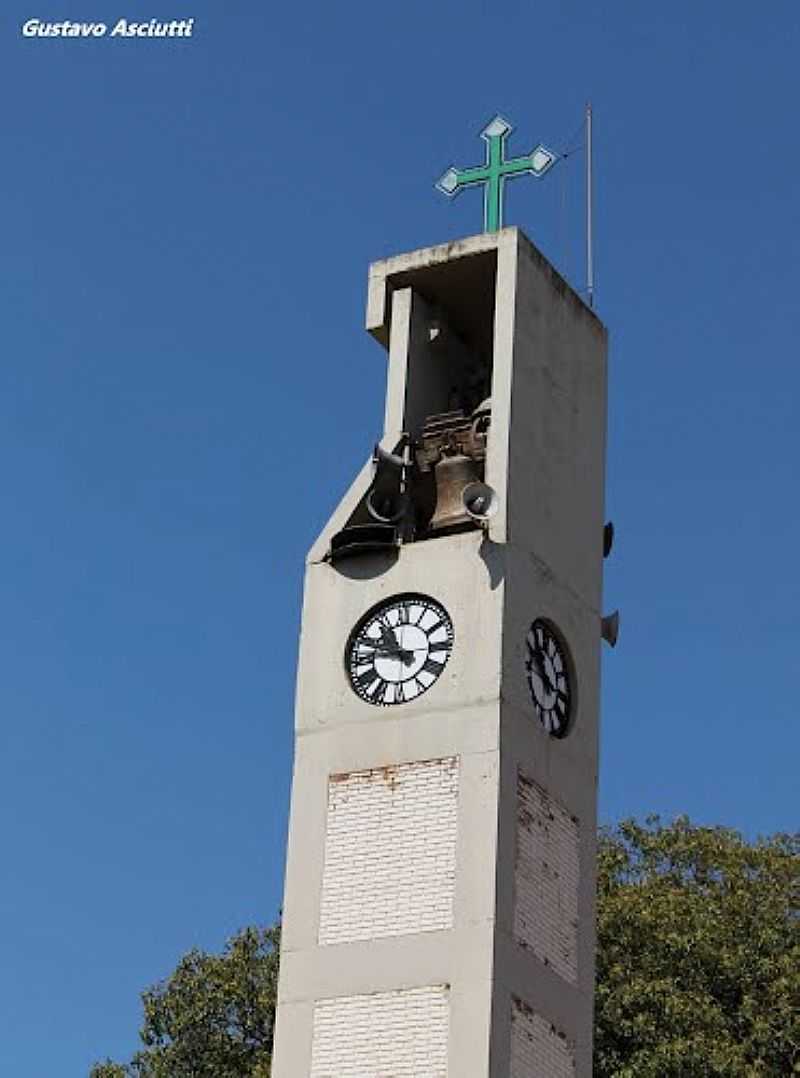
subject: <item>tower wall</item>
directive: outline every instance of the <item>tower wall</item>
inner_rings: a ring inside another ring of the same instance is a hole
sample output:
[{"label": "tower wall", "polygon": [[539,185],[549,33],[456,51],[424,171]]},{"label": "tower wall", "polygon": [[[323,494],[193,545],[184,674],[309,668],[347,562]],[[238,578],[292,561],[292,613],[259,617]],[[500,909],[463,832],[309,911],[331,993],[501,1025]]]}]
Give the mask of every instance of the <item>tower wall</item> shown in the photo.
[{"label": "tower wall", "polygon": [[[308,568],[298,677],[297,732],[284,911],[278,1026],[273,1071],[275,1078],[345,1078],[349,1071],[311,1069],[318,1001],[340,1000],[345,1013],[369,1015],[369,997],[378,993],[375,1038],[390,1008],[397,1014],[409,1005],[423,1025],[446,1017],[447,1069],[407,1072],[439,1078],[488,1074],[493,959],[499,756],[499,698],[501,587],[491,588],[493,570],[480,555],[483,537],[477,532],[409,545],[391,566],[378,557],[359,559],[359,576],[348,578],[324,563]],[[435,689],[401,707],[383,710],[357,700],[346,682],[342,650],[350,626],[379,599],[407,591],[435,595],[452,615],[456,636],[452,657]],[[406,1050],[407,1022],[398,1020],[396,1031],[397,1068]],[[382,1075],[366,1049],[358,1078]],[[344,810],[353,826],[350,851],[335,812]],[[346,1054],[352,1039],[341,1026],[341,1051]],[[335,891],[342,895],[338,910],[331,908]],[[385,993],[419,993],[423,995],[386,997]],[[363,872],[363,900],[356,892]]]},{"label": "tower wall", "polygon": [[[511,364],[495,361],[498,408],[493,411],[493,429],[503,429],[500,408],[507,402],[505,576],[501,705],[501,764],[496,923],[495,990],[518,1037],[546,1020],[574,1063],[577,1075],[590,1075],[594,984],[597,796],[606,419],[606,333],[603,326],[532,245],[519,236],[513,291],[510,268],[499,276],[513,294],[514,322]],[[525,672],[525,637],[534,617],[553,623],[571,652],[576,699],[569,735],[556,740],[533,718]],[[498,1028],[491,1075],[502,1078],[514,1073],[508,1058],[516,1040]]]},{"label": "tower wall", "polygon": [[[370,269],[367,326],[390,354],[383,447],[392,452],[404,430],[417,437],[427,413],[447,410],[451,395],[472,405],[489,389],[493,406],[484,477],[497,492],[500,511],[484,527],[405,543],[397,553],[371,553],[334,564],[326,560],[332,537],[362,512],[373,469],[365,465],[312,549],[307,565],[296,699],[296,736],[273,1078],[558,1078],[591,1073],[596,797],[605,398],[605,333],[600,324],[518,230],[508,229],[377,263]],[[452,653],[440,678],[421,697],[394,707],[377,707],[356,696],[348,682],[343,651],[352,626],[380,601],[408,593],[431,596],[449,612],[455,632]],[[525,665],[525,636],[537,616],[551,620],[566,643],[575,672],[577,702],[569,735],[556,739],[533,716]]]}]

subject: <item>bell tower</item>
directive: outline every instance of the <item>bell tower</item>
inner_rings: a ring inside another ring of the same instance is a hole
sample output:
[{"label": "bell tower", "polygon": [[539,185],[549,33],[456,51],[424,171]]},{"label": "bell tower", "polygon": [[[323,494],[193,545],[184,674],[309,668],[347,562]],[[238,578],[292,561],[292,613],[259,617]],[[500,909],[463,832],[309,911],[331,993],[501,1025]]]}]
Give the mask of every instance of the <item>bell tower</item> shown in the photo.
[{"label": "bell tower", "polygon": [[606,332],[600,321],[520,231],[509,228],[375,262],[368,273],[367,328],[389,355],[383,435],[308,555],[297,683],[295,751],[273,1078],[588,1078],[591,1074],[595,930],[595,864],[606,406]]}]

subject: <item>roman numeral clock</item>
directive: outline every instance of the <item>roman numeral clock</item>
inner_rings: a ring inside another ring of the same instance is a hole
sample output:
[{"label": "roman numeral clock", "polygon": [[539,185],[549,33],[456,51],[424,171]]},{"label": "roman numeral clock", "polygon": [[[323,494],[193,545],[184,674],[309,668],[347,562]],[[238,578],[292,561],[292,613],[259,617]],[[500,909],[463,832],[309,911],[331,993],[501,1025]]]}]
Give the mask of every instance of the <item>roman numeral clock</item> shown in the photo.
[{"label": "roman numeral clock", "polygon": [[542,1078],[591,1075],[597,766],[606,410],[606,331],[595,315],[517,228],[501,229],[374,263],[369,271],[367,327],[389,360],[383,434],[308,555],[297,681],[295,749],[273,1078]]},{"label": "roman numeral clock", "polygon": [[361,699],[371,704],[388,706],[402,704],[416,699],[431,687],[443,672],[453,646],[453,627],[449,616],[442,605],[428,597],[410,594],[398,596],[385,601],[369,611],[357,624],[350,636],[346,650],[346,660],[351,686]]}]

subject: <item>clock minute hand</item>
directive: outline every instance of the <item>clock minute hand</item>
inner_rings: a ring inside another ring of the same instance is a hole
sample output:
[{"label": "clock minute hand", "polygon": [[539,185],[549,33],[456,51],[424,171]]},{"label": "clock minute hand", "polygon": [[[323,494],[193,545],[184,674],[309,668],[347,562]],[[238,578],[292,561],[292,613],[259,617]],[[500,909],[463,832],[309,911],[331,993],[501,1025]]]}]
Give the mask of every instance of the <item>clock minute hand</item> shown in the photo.
[{"label": "clock minute hand", "polygon": [[404,656],[404,662],[407,655],[412,657],[409,661],[413,660],[413,652],[401,648],[395,644],[387,644],[383,642],[376,643],[370,642],[361,642],[358,646],[359,651],[364,652],[371,652],[383,657],[393,657]]},{"label": "clock minute hand", "polygon": [[537,675],[541,678],[548,692],[553,693],[557,693],[558,691],[552,682],[545,670],[544,665],[538,654],[534,652],[531,656],[531,661],[536,670]]}]

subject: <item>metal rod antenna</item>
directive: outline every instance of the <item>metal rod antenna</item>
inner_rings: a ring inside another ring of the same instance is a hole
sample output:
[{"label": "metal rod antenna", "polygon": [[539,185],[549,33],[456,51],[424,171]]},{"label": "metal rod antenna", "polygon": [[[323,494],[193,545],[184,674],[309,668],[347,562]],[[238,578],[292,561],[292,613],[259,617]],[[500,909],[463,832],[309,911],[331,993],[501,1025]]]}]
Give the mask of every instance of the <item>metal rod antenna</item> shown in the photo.
[{"label": "metal rod antenna", "polygon": [[587,271],[587,296],[589,305],[592,309],[594,305],[594,276],[593,253],[593,200],[592,151],[592,108],[591,103],[587,101],[586,110],[586,249]]}]

